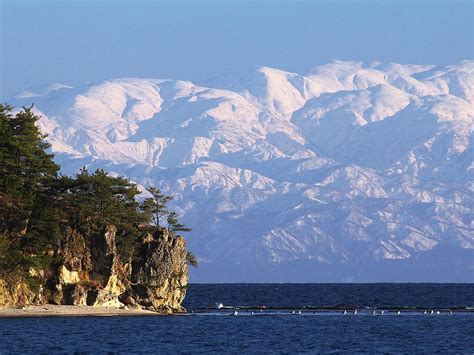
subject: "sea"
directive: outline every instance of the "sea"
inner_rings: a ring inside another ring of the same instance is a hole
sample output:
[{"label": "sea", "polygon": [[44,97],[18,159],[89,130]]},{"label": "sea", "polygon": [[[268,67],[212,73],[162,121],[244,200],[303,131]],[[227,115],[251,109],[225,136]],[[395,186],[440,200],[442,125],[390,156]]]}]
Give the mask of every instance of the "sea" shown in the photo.
[{"label": "sea", "polygon": [[437,352],[474,353],[474,284],[190,284],[184,304],[188,311],[185,315],[162,316],[76,317],[0,318],[0,353],[70,353],[74,352],[151,353],[346,353],[362,352],[405,353],[419,352],[430,353]]}]

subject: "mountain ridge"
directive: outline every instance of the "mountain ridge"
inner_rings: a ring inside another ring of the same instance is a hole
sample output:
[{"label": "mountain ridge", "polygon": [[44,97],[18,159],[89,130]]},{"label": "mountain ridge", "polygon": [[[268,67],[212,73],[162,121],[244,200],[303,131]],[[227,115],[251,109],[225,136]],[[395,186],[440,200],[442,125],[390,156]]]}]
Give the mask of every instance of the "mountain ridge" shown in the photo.
[{"label": "mountain ridge", "polygon": [[[76,88],[56,85],[10,101],[14,106],[27,105],[34,99],[36,112],[43,114],[41,125],[66,175],[85,165],[91,169],[101,167],[113,173],[126,175],[143,187],[154,185],[176,196],[175,207],[194,230],[189,236],[189,246],[205,266],[191,274],[195,281],[215,280],[211,265],[217,265],[234,280],[246,281],[244,263],[275,272],[279,263],[291,271],[291,264],[315,260],[330,271],[334,264],[353,266],[332,281],[358,280],[358,265],[388,262],[392,260],[409,261],[412,268],[426,269],[415,262],[423,255],[442,245],[474,251],[472,134],[473,124],[474,60],[446,66],[389,64],[335,61],[313,68],[307,76],[262,66],[243,75],[214,78],[196,85],[188,81],[152,79],[115,79]],[[474,262],[457,264],[453,258],[453,274],[464,273],[467,281],[474,281]],[[317,275],[313,280],[309,267],[307,281],[319,281]]]}]

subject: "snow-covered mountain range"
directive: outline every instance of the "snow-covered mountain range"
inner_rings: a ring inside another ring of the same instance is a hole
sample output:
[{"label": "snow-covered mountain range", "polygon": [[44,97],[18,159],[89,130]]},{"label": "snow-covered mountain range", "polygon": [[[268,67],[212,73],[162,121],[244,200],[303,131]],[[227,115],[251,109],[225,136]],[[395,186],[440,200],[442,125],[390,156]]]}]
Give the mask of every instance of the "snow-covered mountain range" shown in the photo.
[{"label": "snow-covered mountain range", "polygon": [[41,128],[46,133],[64,173],[71,174],[84,165],[92,169],[100,167],[114,173],[125,175],[143,187],[154,185],[175,196],[175,207],[194,231],[188,234],[189,247],[201,261],[201,267],[194,271],[192,281],[474,281],[474,169],[472,144],[474,124],[474,60],[448,66],[387,64],[334,61],[326,65],[318,66],[305,75],[264,67],[238,74],[225,75],[197,84],[189,81],[146,79],[116,79],[74,87],[56,84],[23,92],[8,102],[16,106],[33,104],[42,115]]}]

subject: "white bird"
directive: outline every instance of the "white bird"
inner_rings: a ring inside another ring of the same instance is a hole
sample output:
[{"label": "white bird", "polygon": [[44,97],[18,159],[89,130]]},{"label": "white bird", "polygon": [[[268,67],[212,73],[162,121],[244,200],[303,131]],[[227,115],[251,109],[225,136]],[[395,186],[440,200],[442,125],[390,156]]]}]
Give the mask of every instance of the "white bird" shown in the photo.
[{"label": "white bird", "polygon": [[383,309],[381,312],[381,315],[385,314],[384,313]]},{"label": "white bird", "polygon": [[298,314],[301,315],[302,314],[301,309],[299,312],[298,310]]},{"label": "white bird", "polygon": [[230,315],[234,316],[238,316],[238,312],[236,311],[235,311]]},{"label": "white bird", "polygon": [[450,315],[454,314],[453,313],[450,309]]},{"label": "white bird", "polygon": [[252,311],[251,314],[252,315],[256,314]]},{"label": "white bird", "polygon": [[436,315],[439,315],[440,313],[440,311],[438,311],[437,310]]},{"label": "white bird", "polygon": [[374,310],[372,314],[372,315],[376,315],[376,311]]},{"label": "white bird", "polygon": [[343,313],[345,316],[347,313],[347,311],[345,309]]},{"label": "white bird", "polygon": [[398,310],[397,315],[400,315],[401,312],[399,311]]},{"label": "white bird", "polygon": [[216,303],[216,305],[218,309],[222,309],[224,307],[223,303]]},{"label": "white bird", "polygon": [[432,309],[430,313],[432,316],[434,313],[434,311]]},{"label": "white bird", "polygon": [[358,309],[354,310],[354,315],[356,315],[358,311],[356,310]]},{"label": "white bird", "polygon": [[424,312],[425,316],[427,313],[426,309]]}]

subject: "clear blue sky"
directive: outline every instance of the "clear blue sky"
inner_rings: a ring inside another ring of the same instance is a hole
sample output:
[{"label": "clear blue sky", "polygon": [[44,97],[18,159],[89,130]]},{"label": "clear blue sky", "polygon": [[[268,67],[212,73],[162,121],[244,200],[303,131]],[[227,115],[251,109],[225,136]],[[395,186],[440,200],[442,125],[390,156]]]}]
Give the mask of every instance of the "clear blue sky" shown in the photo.
[{"label": "clear blue sky", "polygon": [[318,1],[139,1],[55,1],[1,0],[1,56],[0,99],[4,100],[26,87],[56,82],[75,85],[79,83],[119,77],[145,77],[201,80],[226,72],[243,70],[253,66],[264,65],[304,73],[314,66],[334,59],[349,60],[378,60],[384,62],[447,64],[473,58],[473,1]]}]

